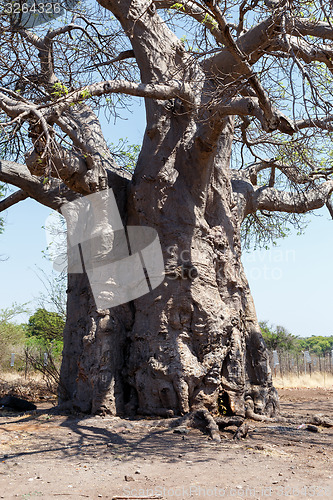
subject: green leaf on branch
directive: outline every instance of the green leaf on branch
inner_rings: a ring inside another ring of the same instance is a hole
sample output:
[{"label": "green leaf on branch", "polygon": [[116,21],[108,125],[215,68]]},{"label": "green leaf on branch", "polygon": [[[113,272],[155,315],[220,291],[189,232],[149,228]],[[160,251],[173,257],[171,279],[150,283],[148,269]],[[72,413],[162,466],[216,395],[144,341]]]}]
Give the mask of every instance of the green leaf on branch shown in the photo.
[{"label": "green leaf on branch", "polygon": [[177,3],[173,4],[170,8],[176,10],[181,10],[185,11],[185,8],[183,4],[181,3]]},{"label": "green leaf on branch", "polygon": [[54,98],[57,98],[63,96],[68,95],[69,91],[69,90],[65,85],[60,82],[56,82],[53,86],[52,89],[53,89],[51,93]]}]

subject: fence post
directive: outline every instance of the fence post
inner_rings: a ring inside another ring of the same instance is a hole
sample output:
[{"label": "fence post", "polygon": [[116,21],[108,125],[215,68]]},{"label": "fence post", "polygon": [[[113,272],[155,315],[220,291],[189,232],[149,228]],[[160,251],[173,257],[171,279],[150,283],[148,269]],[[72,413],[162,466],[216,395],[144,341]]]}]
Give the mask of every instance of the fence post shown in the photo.
[{"label": "fence post", "polygon": [[279,364],[279,359],[278,354],[276,350],[274,350],[273,353],[273,360],[274,374],[275,378],[276,376],[276,372],[277,368],[276,368]]},{"label": "fence post", "polygon": [[25,379],[27,379],[28,369],[28,362],[29,364],[28,358],[28,354],[26,350],[25,351]]}]

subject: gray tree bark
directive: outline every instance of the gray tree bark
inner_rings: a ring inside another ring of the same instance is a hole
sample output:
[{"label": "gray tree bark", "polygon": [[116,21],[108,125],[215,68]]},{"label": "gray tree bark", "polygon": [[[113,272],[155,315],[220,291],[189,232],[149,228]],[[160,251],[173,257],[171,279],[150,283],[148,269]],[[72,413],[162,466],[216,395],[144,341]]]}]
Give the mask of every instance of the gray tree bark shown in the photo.
[{"label": "gray tree bark", "polygon": [[[207,407],[212,413],[225,412],[245,416],[245,401],[248,396],[254,400],[256,412],[272,415],[278,407],[277,393],[273,387],[266,349],[263,342],[248,284],[242,267],[240,234],[241,214],[231,184],[230,158],[233,135],[232,120],[227,120],[219,142],[217,154],[205,155],[200,163],[194,164],[193,157],[198,157],[197,145],[187,130],[189,126],[182,116],[173,116],[170,110],[168,119],[174,124],[159,129],[153,138],[146,134],[136,173],[129,187],[126,213],[128,224],[154,227],[158,231],[164,255],[166,274],[164,282],[153,291],[129,304],[100,313],[95,310],[87,279],[83,277],[69,276],[68,317],[64,339],[65,343],[61,379],[61,402],[69,401],[75,408],[84,411],[168,416],[181,414]],[[184,143],[184,135],[188,136],[188,142]]]}]

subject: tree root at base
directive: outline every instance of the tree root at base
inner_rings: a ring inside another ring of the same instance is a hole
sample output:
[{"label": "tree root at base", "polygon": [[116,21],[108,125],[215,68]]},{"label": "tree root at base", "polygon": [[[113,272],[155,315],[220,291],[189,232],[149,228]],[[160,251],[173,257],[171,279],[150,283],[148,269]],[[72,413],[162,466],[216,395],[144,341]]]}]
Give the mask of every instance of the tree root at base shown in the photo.
[{"label": "tree root at base", "polygon": [[249,429],[249,425],[245,420],[238,428],[233,437],[234,440],[239,440],[242,438],[246,438],[248,434]]},{"label": "tree root at base", "polygon": [[172,422],[171,427],[185,426],[195,428],[207,433],[215,443],[221,443],[221,439],[220,430],[233,426],[239,427],[232,438],[237,440],[247,435],[249,428],[243,416],[229,416],[213,417],[207,409],[199,409],[187,414],[174,422]]},{"label": "tree root at base", "polygon": [[270,417],[263,415],[256,414],[253,410],[248,408],[247,410],[246,408],[246,418],[259,422],[274,422],[279,421],[279,419],[274,417]]},{"label": "tree root at base", "polygon": [[330,419],[320,414],[318,414],[311,417],[310,422],[311,424],[318,425],[328,428],[333,427],[333,420]]},{"label": "tree root at base", "polygon": [[219,427],[217,423],[207,409],[200,409],[202,410],[197,410],[193,415],[194,422],[197,418],[201,419],[204,423],[205,427],[213,441],[217,442],[221,442],[221,437],[219,431]]},{"label": "tree root at base", "polygon": [[233,436],[233,440],[238,440],[247,436],[250,427],[248,420],[252,420],[258,422],[276,422],[286,420],[281,417],[269,417],[257,414],[249,408],[247,408],[245,417],[236,415],[230,416],[223,416],[215,417],[205,408],[191,412],[171,423],[169,427],[187,427],[196,428],[208,434],[214,442],[219,443],[221,442],[221,438],[220,431],[228,427],[234,426],[238,427]]}]

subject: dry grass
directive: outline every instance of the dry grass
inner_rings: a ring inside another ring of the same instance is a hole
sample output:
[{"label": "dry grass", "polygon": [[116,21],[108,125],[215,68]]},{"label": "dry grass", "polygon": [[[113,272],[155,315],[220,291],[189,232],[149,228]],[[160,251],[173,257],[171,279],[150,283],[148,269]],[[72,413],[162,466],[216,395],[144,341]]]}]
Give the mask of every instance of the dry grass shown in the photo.
[{"label": "dry grass", "polygon": [[1,371],[0,374],[0,381],[5,381],[10,383],[18,381],[25,382],[29,383],[29,381],[33,381],[40,382],[43,380],[43,376],[41,373],[37,372],[32,372],[28,373],[27,378],[28,379],[25,379],[24,374],[14,371]]},{"label": "dry grass", "polygon": [[[48,389],[42,374],[37,372],[30,372],[27,378],[13,371],[8,371],[4,372],[0,372],[0,397],[10,393],[35,401],[48,399],[55,400],[54,395]],[[300,388],[320,388],[333,389],[333,374],[329,373],[314,372],[310,377],[310,374],[303,375],[298,376],[294,374],[290,374],[283,377],[278,376],[273,378],[274,385],[277,389]]]},{"label": "dry grass", "polygon": [[273,378],[274,385],[277,389],[286,388],[320,388],[333,389],[333,374],[329,373],[325,373],[315,372],[310,377],[310,374],[302,375],[298,376],[294,374],[289,374],[283,377],[277,376]]},{"label": "dry grass", "polygon": [[50,392],[44,379],[42,373],[34,373],[32,372],[28,374],[27,378],[14,371],[10,372],[2,372],[0,374],[0,398],[8,394],[10,394],[27,399],[31,401],[50,400],[55,400],[54,395]]}]

